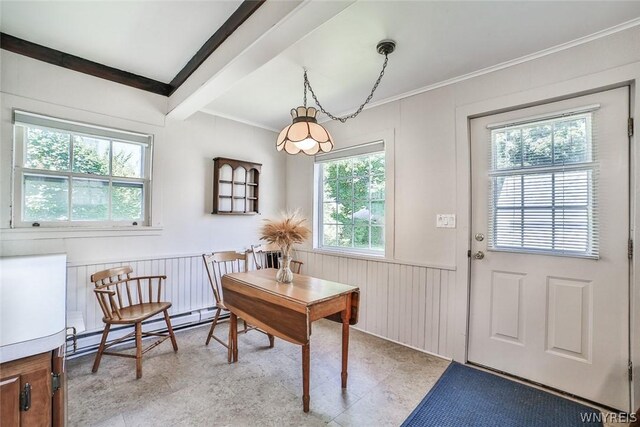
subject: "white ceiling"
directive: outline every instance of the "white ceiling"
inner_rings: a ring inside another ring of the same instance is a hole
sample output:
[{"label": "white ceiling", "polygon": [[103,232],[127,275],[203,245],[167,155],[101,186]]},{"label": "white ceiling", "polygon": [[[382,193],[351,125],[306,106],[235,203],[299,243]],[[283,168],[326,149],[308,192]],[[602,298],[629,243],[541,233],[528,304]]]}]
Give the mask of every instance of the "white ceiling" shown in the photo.
[{"label": "white ceiling", "polygon": [[220,27],[242,2],[242,0],[209,1],[13,1],[1,0],[0,26],[3,32],[42,45],[100,63],[167,83],[177,74],[211,35]]},{"label": "white ceiling", "polygon": [[298,41],[293,40],[286,50],[212,100],[202,111],[228,117],[276,130],[291,122],[288,113],[291,108],[302,104],[302,66],[308,67],[310,80],[321,101],[329,111],[338,114],[354,111],[366,97],[379,72],[383,59],[374,49],[380,39],[391,38],[398,42],[397,50],[390,57],[389,66],[373,101],[390,98],[579,39],[640,17],[640,1],[585,1],[550,2],[534,1],[493,2],[436,2],[358,1]]},{"label": "white ceiling", "polygon": [[[172,107],[172,113],[186,117],[199,110],[277,130],[289,123],[289,109],[302,104],[302,68],[307,66],[312,84],[325,107],[335,114],[351,113],[365,99],[379,72],[383,58],[374,50],[378,41],[387,37],[398,41],[397,50],[391,55],[386,74],[372,103],[391,99],[480,70],[540,52],[629,22],[640,23],[640,1],[376,1],[270,0],[213,54],[190,80],[199,78],[180,99]],[[179,1],[175,0],[107,1],[62,1],[0,0],[0,28],[5,33],[110,66],[168,83],[205,42],[241,4],[241,0]]]}]

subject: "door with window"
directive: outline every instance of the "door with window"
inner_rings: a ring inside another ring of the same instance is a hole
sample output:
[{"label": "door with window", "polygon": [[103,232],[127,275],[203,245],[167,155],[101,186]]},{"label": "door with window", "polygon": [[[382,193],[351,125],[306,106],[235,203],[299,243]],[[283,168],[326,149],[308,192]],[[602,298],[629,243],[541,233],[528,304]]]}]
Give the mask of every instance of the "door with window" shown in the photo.
[{"label": "door with window", "polygon": [[620,410],[630,410],[629,351],[629,160],[627,128],[628,108],[628,88],[624,87],[581,97],[471,120],[472,186],[471,286],[468,361],[549,386]]}]

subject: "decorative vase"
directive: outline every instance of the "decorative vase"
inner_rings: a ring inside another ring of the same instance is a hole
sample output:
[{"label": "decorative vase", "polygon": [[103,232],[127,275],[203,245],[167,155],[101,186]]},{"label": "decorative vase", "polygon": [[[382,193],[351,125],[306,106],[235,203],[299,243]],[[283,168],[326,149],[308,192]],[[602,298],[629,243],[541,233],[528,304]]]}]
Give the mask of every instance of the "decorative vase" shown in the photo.
[{"label": "decorative vase", "polygon": [[276,282],[283,283],[287,284],[293,282],[293,274],[290,268],[291,258],[289,255],[284,255],[278,258],[279,268],[276,274]]}]

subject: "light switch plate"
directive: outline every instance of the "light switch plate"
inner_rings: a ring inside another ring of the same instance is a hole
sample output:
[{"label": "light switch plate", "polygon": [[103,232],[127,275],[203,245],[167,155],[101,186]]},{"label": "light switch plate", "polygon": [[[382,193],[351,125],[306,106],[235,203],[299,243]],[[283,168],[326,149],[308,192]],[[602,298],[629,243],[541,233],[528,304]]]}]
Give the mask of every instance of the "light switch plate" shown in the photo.
[{"label": "light switch plate", "polygon": [[454,214],[437,214],[437,222],[436,224],[437,228],[455,228],[456,226],[456,215]]}]

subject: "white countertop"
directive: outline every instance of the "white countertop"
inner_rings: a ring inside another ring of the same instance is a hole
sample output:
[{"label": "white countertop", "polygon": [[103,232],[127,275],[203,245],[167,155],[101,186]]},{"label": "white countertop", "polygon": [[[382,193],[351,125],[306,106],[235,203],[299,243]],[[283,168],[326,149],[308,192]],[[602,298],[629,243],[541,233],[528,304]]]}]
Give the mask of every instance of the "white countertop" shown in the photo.
[{"label": "white countertop", "polygon": [[0,258],[0,363],[52,350],[64,345],[66,333],[66,254],[51,254]]}]

